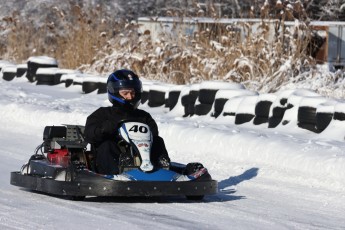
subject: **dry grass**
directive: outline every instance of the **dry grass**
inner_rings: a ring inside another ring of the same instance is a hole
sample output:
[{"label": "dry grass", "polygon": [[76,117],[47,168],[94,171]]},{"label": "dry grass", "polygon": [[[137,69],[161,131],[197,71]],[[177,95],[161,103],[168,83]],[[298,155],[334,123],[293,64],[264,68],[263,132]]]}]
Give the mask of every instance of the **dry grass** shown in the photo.
[{"label": "dry grass", "polygon": [[[47,20],[45,24],[37,28],[33,27],[31,22],[19,20],[15,14],[6,20],[6,27],[11,30],[8,34],[8,42],[5,50],[1,49],[2,56],[6,55],[13,58],[18,62],[26,59],[31,56],[46,55],[55,57],[59,62],[59,66],[65,68],[78,68],[83,71],[106,74],[118,68],[131,68],[143,77],[173,83],[182,84],[219,79],[250,84],[252,89],[264,91],[271,91],[280,87],[284,81],[297,75],[306,68],[312,68],[314,61],[308,54],[307,49],[310,42],[310,29],[302,20],[294,26],[284,27],[284,21],[294,19],[298,15],[305,18],[304,9],[299,5],[289,6],[277,5],[273,6],[263,5],[261,14],[263,19],[268,19],[272,9],[279,10],[280,24],[263,20],[259,29],[254,29],[250,23],[199,25],[201,29],[187,36],[179,25],[186,12],[177,9],[168,11],[166,15],[177,16],[178,20],[174,25],[174,36],[166,33],[161,35],[159,40],[151,40],[151,31],[146,31],[138,37],[137,31],[138,27],[136,23],[112,20],[103,14],[102,9],[83,9],[78,6],[71,6],[70,18],[56,7],[51,9],[54,20]],[[216,11],[210,5],[208,13],[204,11],[195,3],[195,16],[204,15],[210,15],[217,19]],[[241,39],[241,35],[245,34],[245,39]],[[273,38],[269,39],[270,34],[274,34]]]}]

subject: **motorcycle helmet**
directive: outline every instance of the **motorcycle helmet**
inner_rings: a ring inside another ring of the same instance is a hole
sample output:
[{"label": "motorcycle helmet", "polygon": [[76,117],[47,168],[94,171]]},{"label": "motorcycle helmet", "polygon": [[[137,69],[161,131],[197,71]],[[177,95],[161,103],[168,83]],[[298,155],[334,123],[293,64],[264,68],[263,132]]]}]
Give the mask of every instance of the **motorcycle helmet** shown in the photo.
[{"label": "motorcycle helmet", "polygon": [[[108,98],[111,103],[115,106],[119,107],[123,107],[126,109],[136,109],[140,103],[142,91],[142,84],[137,75],[133,72],[125,69],[121,69],[116,71],[109,75],[107,82],[107,86]],[[134,89],[136,95],[130,100],[126,100],[118,93],[122,89]]]}]

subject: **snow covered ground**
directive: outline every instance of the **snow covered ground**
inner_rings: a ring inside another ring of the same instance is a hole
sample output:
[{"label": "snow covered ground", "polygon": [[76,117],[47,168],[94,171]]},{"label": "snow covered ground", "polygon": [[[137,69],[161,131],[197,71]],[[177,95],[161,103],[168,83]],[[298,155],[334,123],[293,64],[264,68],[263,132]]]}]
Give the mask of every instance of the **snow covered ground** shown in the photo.
[{"label": "snow covered ground", "polygon": [[172,161],[185,163],[199,160],[208,168],[213,178],[219,181],[219,194],[205,197],[203,202],[188,201],[182,197],[156,198],[97,198],[91,197],[82,202],[77,202],[33,192],[10,185],[10,172],[19,170],[42,141],[43,130],[46,125],[75,124],[84,125],[87,116],[99,107],[110,105],[105,94],[81,94],[81,86],[73,86],[66,88],[61,84],[57,86],[36,86],[22,77],[9,82],[0,79],[0,155],[1,159],[0,180],[0,229],[146,229],[150,227],[161,229],[345,229],[345,142],[338,129],[344,129],[344,124],[335,124],[334,131],[327,129],[327,135],[317,134],[292,125],[268,129],[266,124],[255,126],[250,124],[234,125],[224,119],[215,120],[205,117],[181,118],[165,112],[165,108],[149,108],[146,104],[140,107],[152,113],[158,124],[161,135],[165,140]]}]

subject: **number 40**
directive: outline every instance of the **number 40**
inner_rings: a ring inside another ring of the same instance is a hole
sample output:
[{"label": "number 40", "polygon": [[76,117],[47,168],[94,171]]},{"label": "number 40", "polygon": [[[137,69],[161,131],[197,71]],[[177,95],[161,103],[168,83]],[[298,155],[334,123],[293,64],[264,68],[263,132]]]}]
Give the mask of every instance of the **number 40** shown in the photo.
[{"label": "number 40", "polygon": [[146,133],[148,132],[148,128],[144,126],[133,125],[129,130],[130,131],[134,132],[138,132],[138,131],[142,133]]}]

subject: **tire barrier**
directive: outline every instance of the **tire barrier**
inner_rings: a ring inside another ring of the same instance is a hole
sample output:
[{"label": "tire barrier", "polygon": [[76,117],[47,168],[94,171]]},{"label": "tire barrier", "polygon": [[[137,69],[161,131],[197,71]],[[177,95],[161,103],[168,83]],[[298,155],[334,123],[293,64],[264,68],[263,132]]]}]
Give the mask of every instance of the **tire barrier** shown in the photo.
[{"label": "tire barrier", "polygon": [[7,66],[3,66],[1,70],[2,74],[2,78],[7,81],[12,81],[16,76],[17,69],[16,65],[5,65]]},{"label": "tire barrier", "polygon": [[31,57],[28,59],[27,66],[26,78],[30,81],[28,82],[35,82],[36,80],[36,72],[38,69],[39,68],[57,68],[58,66],[56,59],[50,57],[42,56],[38,56],[36,57]]},{"label": "tire barrier", "polygon": [[[189,85],[171,85],[148,81],[143,81],[143,90],[141,103],[151,107],[165,107],[163,112],[168,112],[174,116],[186,117],[195,115],[204,116],[210,115],[217,121],[238,125],[247,123],[255,125],[267,124],[267,128],[273,128],[279,125],[297,127],[316,133],[322,137],[327,138],[335,133],[342,135],[341,140],[345,141],[345,131],[337,127],[342,127],[340,122],[345,121],[345,104],[338,100],[327,99],[310,90],[300,89],[286,90],[273,94],[262,94],[244,89],[243,85],[239,84],[216,82],[209,81],[201,83]],[[86,94],[97,91],[97,94],[107,93],[106,83],[106,79],[99,76],[84,74],[76,70],[62,69],[58,68],[55,59],[44,57],[33,57],[29,59],[27,64],[22,64],[16,65],[9,62],[0,60],[1,78],[6,81],[11,81],[24,75],[28,78],[30,82],[36,82],[36,85],[56,85],[62,83],[67,87],[74,85],[80,87],[82,92]]]}]

